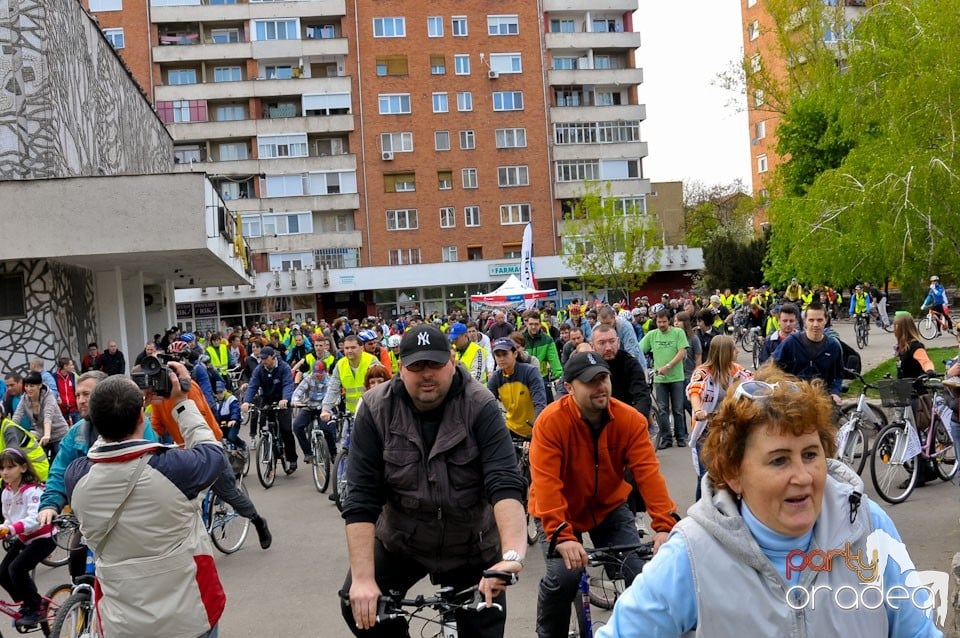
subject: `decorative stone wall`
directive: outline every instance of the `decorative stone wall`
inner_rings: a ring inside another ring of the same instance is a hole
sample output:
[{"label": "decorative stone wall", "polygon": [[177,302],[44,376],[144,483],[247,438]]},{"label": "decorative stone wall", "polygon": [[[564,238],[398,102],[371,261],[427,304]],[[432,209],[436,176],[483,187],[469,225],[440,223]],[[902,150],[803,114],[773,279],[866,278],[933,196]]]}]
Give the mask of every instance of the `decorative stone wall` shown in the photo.
[{"label": "decorative stone wall", "polygon": [[122,61],[77,0],[0,0],[0,179],[23,179],[170,172],[173,164],[172,140]]},{"label": "decorative stone wall", "polygon": [[77,357],[86,353],[86,344],[97,339],[93,274],[83,269],[43,260],[0,262],[0,272],[22,271],[24,275],[26,319],[0,320],[0,371],[25,371],[29,357],[40,356],[45,360],[48,369],[52,369],[59,356],[71,356],[80,363]]}]

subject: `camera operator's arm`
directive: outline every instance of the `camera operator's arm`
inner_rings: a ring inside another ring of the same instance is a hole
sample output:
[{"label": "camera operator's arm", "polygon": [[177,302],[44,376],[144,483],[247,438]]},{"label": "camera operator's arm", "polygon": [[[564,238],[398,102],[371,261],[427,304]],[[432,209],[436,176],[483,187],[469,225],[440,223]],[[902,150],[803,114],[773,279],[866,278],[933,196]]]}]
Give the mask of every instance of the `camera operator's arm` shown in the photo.
[{"label": "camera operator's arm", "polygon": [[217,443],[215,436],[196,404],[188,395],[189,390],[184,390],[183,381],[188,389],[191,381],[189,373],[183,365],[172,361],[169,365],[171,370],[170,374],[172,386],[170,400],[164,402],[164,408],[173,403],[171,414],[176,420],[186,448],[192,448],[204,443]]}]

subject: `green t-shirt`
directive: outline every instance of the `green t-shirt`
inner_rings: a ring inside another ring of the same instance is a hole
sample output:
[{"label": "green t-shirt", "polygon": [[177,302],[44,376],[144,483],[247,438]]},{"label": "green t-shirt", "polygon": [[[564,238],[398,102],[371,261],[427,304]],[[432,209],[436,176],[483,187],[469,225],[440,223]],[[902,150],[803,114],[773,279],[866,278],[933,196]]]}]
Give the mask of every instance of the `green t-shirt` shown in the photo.
[{"label": "green t-shirt", "polygon": [[[671,361],[680,349],[685,349],[689,346],[684,329],[671,326],[665,334],[657,328],[645,334],[640,344],[643,352],[653,354],[655,368],[659,369]],[[672,367],[666,375],[655,375],[654,383],[682,382],[684,379],[683,358],[678,363]]]}]

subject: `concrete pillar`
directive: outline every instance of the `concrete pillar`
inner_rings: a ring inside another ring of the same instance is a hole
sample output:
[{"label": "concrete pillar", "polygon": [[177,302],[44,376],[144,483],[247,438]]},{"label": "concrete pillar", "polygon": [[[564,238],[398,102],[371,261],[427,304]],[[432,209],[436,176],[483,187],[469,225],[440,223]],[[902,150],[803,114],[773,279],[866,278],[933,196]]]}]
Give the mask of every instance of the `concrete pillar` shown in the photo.
[{"label": "concrete pillar", "polygon": [[94,276],[96,291],[96,312],[98,320],[99,334],[97,340],[101,350],[105,350],[107,342],[111,340],[116,341],[119,347],[129,360],[130,353],[126,345],[128,341],[127,334],[127,323],[125,309],[123,279],[119,267],[112,270],[96,272]]},{"label": "concrete pillar", "polygon": [[128,367],[132,366],[132,362],[142,349],[148,337],[147,332],[144,302],[143,275],[141,271],[126,274],[121,280],[126,330],[126,336],[125,343],[120,344],[120,348],[126,355]]}]

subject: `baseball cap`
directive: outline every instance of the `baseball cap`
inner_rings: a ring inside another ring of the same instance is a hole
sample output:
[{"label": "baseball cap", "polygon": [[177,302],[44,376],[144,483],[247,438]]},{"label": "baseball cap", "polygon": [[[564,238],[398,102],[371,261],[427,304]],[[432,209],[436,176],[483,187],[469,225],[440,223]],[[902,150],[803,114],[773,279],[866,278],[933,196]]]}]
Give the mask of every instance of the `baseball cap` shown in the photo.
[{"label": "baseball cap", "polygon": [[323,361],[316,361],[313,367],[313,372],[316,373],[326,372],[326,366]]},{"label": "baseball cap", "polygon": [[492,351],[495,352],[497,351],[514,350],[516,349],[516,345],[513,340],[507,337],[502,337],[495,340],[492,345]]},{"label": "baseball cap", "polygon": [[266,346],[261,349],[260,354],[260,359],[264,359],[270,356],[275,356],[277,353],[273,347],[269,346]]},{"label": "baseball cap", "polygon": [[610,368],[603,358],[594,352],[576,352],[569,357],[564,369],[563,377],[566,382],[571,383],[575,380],[579,380],[585,382],[590,382],[600,373],[610,373]]},{"label": "baseball cap", "polygon": [[216,383],[215,390],[217,393],[224,392],[226,389],[225,383],[222,381],[217,381]]},{"label": "baseball cap", "polygon": [[435,326],[428,324],[422,324],[416,326],[405,333],[401,341],[399,354],[402,365],[406,366],[417,362],[426,361],[437,363],[445,363],[451,360],[450,347],[446,336]]},{"label": "baseball cap", "polygon": [[448,337],[450,341],[452,341],[461,336],[467,333],[467,328],[465,324],[461,323],[455,323],[450,326],[448,333]]}]

